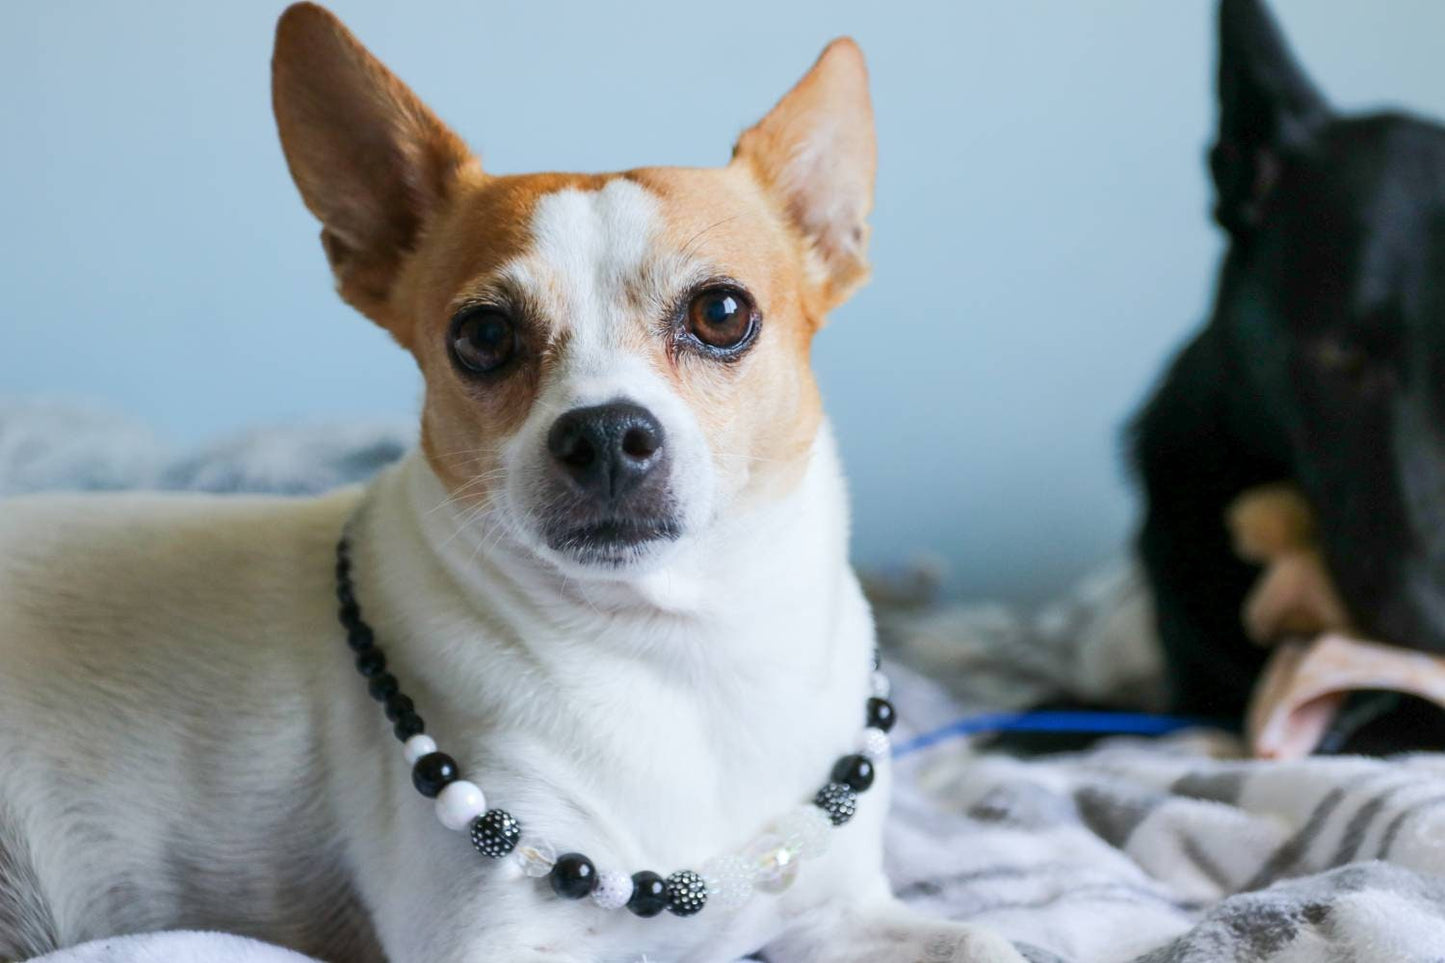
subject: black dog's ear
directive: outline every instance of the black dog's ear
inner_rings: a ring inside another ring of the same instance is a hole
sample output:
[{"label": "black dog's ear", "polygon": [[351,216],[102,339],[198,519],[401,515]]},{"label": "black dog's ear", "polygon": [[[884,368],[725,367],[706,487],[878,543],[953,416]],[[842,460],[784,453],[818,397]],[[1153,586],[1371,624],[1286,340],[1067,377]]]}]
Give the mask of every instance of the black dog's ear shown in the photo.
[{"label": "black dog's ear", "polygon": [[1274,18],[1260,0],[1221,0],[1219,11],[1219,131],[1208,160],[1216,188],[1215,220],[1236,236],[1257,225],[1263,202],[1278,176],[1283,153],[1306,142],[1331,113],[1327,103],[1295,61]]}]

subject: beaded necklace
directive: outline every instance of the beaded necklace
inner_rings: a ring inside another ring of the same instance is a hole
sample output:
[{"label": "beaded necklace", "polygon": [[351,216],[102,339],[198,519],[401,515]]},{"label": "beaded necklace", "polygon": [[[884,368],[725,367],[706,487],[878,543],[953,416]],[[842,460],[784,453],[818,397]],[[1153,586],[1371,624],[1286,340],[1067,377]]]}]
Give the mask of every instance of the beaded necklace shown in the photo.
[{"label": "beaded necklace", "polygon": [[780,893],[796,879],[800,860],[826,852],[830,828],[844,825],[855,813],[859,796],[873,785],[876,761],[888,756],[895,713],[876,653],[864,727],[856,752],[838,759],[828,781],[808,804],[797,807],[742,851],[715,857],[698,870],[684,869],[665,876],[646,870],[631,874],[599,868],[580,852],[559,853],[551,843],[525,830],[517,818],[501,808],[489,808],[482,788],[462,778],[457,761],[437,748],[411,698],[402,693],[370,626],[363,619],[353,583],[349,539],[343,535],[336,548],[337,613],[360,674],[368,680],[368,693],[381,704],[412,770],[412,784],[422,796],[435,800],[436,816],[447,829],[467,833],[480,855],[495,860],[512,857],[528,877],[546,878],[557,897],[573,900],[587,898],[606,911],[626,908],[639,917],[652,918],[666,910],[680,917],[694,916],[708,906],[734,910],[748,901],[755,892]]}]

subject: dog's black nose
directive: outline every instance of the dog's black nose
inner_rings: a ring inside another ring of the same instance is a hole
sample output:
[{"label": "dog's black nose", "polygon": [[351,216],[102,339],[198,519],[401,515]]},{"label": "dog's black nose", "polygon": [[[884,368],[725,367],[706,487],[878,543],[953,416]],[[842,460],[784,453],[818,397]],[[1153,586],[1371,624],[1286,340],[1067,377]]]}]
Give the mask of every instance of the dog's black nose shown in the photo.
[{"label": "dog's black nose", "polygon": [[559,417],[550,430],[547,441],[549,451],[562,472],[586,493],[600,499],[613,500],[625,495],[663,461],[664,432],[660,423],[647,409],[632,403],[616,402],[597,406],[574,409]]}]

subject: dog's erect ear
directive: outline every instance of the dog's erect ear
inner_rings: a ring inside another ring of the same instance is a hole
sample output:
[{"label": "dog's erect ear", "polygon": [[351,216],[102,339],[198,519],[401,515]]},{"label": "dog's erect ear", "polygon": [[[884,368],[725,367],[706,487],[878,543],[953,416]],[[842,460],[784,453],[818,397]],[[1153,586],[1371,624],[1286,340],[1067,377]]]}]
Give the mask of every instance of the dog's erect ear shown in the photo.
[{"label": "dog's erect ear", "polygon": [[1215,218],[1236,237],[1257,225],[1264,200],[1277,178],[1284,153],[1303,145],[1331,115],[1328,104],[1295,61],[1278,26],[1262,0],[1221,0],[1219,11],[1219,132],[1210,154],[1210,166],[1216,189]]},{"label": "dog's erect ear", "polygon": [[289,6],[278,22],[272,66],[273,105],[288,166],[307,206],[323,223],[322,240],[343,297],[373,319],[391,328],[387,301],[399,266],[413,248],[426,221],[446,201],[463,169],[479,167],[463,142],[443,124],[327,10],[309,2]]},{"label": "dog's erect ear", "polygon": [[810,246],[811,267],[829,308],[844,300],[866,277],[867,215],[871,209],[876,165],[876,148],[866,66],[861,52],[853,41],[844,37],[829,44],[813,67],[761,122],[744,133],[735,147],[733,164],[747,164],[785,210],[788,218]]}]

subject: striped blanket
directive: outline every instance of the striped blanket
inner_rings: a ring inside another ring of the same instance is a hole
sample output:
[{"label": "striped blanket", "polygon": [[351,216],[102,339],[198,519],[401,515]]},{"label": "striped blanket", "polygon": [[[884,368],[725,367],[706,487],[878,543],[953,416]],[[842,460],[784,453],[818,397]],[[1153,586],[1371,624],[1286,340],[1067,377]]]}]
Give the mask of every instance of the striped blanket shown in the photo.
[{"label": "striped blanket", "polygon": [[1153,744],[1115,744],[1067,759],[1036,763],[952,753],[926,762],[917,776],[926,793],[900,795],[889,837],[890,870],[903,897],[933,913],[991,924],[1015,942],[1032,963],[1129,961],[1166,963],[1349,961],[1389,963],[1445,960],[1445,762],[1422,757],[1386,762],[1342,758],[1262,764],[1213,760],[1202,740],[1177,739]]},{"label": "striped blanket", "polygon": [[[1030,963],[1402,963],[1445,960],[1445,755],[1390,760],[1312,759],[1294,763],[1248,763],[1227,758],[1238,749],[1226,736],[1191,734],[1158,741],[1114,741],[1082,754],[1031,761],[978,753],[956,739],[902,758],[888,841],[889,869],[903,898],[936,915],[988,923],[1013,940]],[[1158,662],[1148,627],[1148,599],[1126,565],[1088,580],[1076,594],[1026,616],[995,605],[944,608],[922,604],[897,582],[874,584],[905,723],[921,732],[962,713],[1011,708],[1057,697],[1148,706],[1158,700]],[[261,433],[178,459],[136,425],[51,407],[0,405],[0,493],[49,488],[157,487],[304,492],[361,479],[400,452],[407,433],[396,427]],[[104,941],[47,956],[47,963],[138,963],[197,960],[287,963],[301,958],[273,948],[218,934],[158,934]],[[946,963],[949,950],[935,958],[879,963]]]},{"label": "striped blanket", "polygon": [[[928,913],[989,924],[1013,941],[1031,963],[1440,963],[1445,960],[1445,755],[1425,754],[1382,760],[1318,757],[1290,763],[1243,761],[1235,738],[1203,731],[1154,740],[1116,738],[1085,752],[1028,760],[975,751],[963,741],[944,742],[898,760],[899,786],[888,836],[889,868],[899,894]],[[1125,565],[1091,578],[1078,591],[1033,614],[1021,615],[993,605],[923,606],[893,602],[879,611],[892,652],[926,668],[926,674],[894,668],[896,700],[915,729],[932,729],[959,712],[1009,708],[1041,699],[1075,699],[1095,703],[1130,692],[1126,703],[1158,699],[1158,660],[1151,655],[1150,613],[1137,570]]]}]

